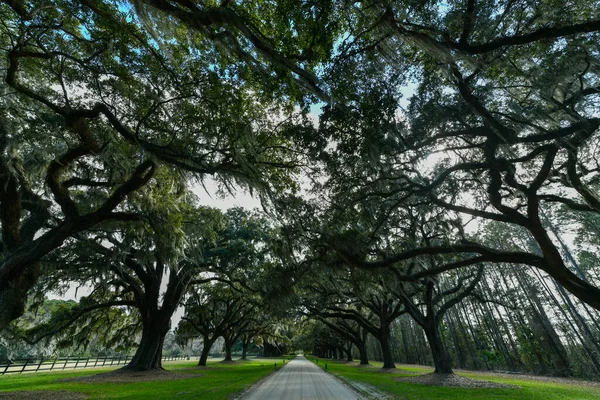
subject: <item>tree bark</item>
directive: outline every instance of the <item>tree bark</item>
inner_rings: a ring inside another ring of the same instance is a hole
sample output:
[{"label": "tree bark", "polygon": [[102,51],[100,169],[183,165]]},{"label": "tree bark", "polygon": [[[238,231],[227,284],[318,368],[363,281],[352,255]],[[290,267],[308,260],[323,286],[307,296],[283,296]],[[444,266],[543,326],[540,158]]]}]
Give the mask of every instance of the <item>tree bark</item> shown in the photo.
[{"label": "tree bark", "polygon": [[224,341],[225,351],[225,356],[224,361],[232,361],[232,345],[231,341],[227,338],[226,337]]},{"label": "tree bark", "polygon": [[246,342],[244,339],[242,342],[242,353],[241,358],[242,360],[246,360],[247,358],[247,351],[249,344],[249,342]]},{"label": "tree bark", "polygon": [[424,327],[425,332],[432,355],[433,361],[434,361],[435,373],[440,373],[449,374],[453,373],[451,359],[439,334],[439,330],[437,324],[433,321],[428,321]]},{"label": "tree bark", "polygon": [[203,347],[199,361],[198,366],[206,366],[207,364],[207,359],[211,348],[214,342],[214,340],[209,340],[205,335],[203,343]]},{"label": "tree bark", "polygon": [[[154,172],[154,162],[148,161],[139,166],[129,180],[120,186],[98,209],[85,215],[70,217],[30,242],[21,243],[18,248],[4,254],[0,266],[0,332],[11,322],[23,314],[27,298],[27,294],[39,278],[39,263],[47,254],[61,246],[68,237],[78,232],[84,231],[103,221],[114,218],[113,210],[122,202],[126,195],[140,188],[150,179]],[[68,153],[61,158],[62,168],[66,168],[76,157],[70,158]],[[0,208],[4,209],[7,205],[4,201],[0,201]],[[3,230],[7,228],[2,220]]]},{"label": "tree bark", "polygon": [[366,345],[366,343],[363,343],[359,346],[357,346],[359,352],[360,364],[361,365],[369,365],[368,355]]},{"label": "tree bark", "polygon": [[539,217],[539,206],[537,198],[529,198],[528,207],[528,213],[531,223],[528,228],[545,260],[545,263],[539,267],[551,276],[564,288],[584,303],[600,311],[600,288],[596,287],[569,270],[563,260],[562,256],[555,245],[550,238]]},{"label": "tree bark", "polygon": [[134,356],[129,364],[122,369],[125,370],[141,371],[152,370],[162,370],[162,350],[165,337],[170,327],[170,319],[163,318],[160,316],[154,316],[150,313],[146,313],[143,322],[142,338]]},{"label": "tree bark", "polygon": [[345,348],[344,349],[345,352],[347,357],[346,356],[346,360],[347,362],[351,362],[353,361],[352,352],[352,344],[351,344]]},{"label": "tree bark", "polygon": [[392,352],[389,343],[389,339],[390,335],[389,332],[389,328],[387,329],[383,329],[383,332],[377,337],[380,343],[383,359],[384,364],[382,368],[386,369],[395,368],[395,365]]},{"label": "tree bark", "polygon": [[33,288],[39,277],[40,272],[39,263],[35,263],[23,268],[23,272],[13,280],[7,281],[8,285],[5,287],[0,287],[0,332],[13,321],[24,314],[29,291]]}]

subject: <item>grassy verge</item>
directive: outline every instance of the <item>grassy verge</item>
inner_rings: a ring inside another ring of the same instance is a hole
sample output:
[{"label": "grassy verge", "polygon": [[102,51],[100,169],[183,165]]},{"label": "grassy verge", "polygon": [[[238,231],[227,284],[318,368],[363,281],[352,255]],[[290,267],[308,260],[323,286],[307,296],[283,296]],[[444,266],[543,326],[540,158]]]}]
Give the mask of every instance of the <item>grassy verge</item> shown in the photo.
[{"label": "grassy verge", "polygon": [[[509,378],[474,372],[459,372],[458,374],[470,378],[520,386],[517,388],[503,389],[461,388],[437,387],[399,382],[395,378],[410,375],[379,372],[382,363],[372,362],[373,366],[378,368],[359,367],[355,364],[346,363],[328,360],[319,360],[318,365],[324,369],[326,363],[328,371],[348,381],[370,385],[396,399],[409,400],[437,400],[473,400],[477,399],[496,400],[585,400],[600,399],[600,388],[578,385],[576,381],[572,383],[559,383],[535,380],[519,377]],[[400,370],[413,372],[417,375],[432,372],[432,369],[426,367],[406,366],[400,366]]]},{"label": "grassy verge", "polygon": [[[226,399],[231,398],[245,388],[271,373],[274,369],[273,363],[269,360],[256,359],[248,361],[224,364],[220,364],[216,361],[209,362],[208,367],[199,369],[189,369],[196,366],[197,362],[187,361],[165,364],[168,370],[183,372],[198,375],[187,379],[164,381],[124,383],[104,383],[60,382],[61,379],[92,375],[113,370],[109,368],[68,372],[33,373],[14,375],[7,375],[0,377],[0,392],[41,390],[46,391],[55,391],[64,390],[82,393],[88,395],[90,399],[173,399]],[[280,359],[277,366],[281,365]]]}]

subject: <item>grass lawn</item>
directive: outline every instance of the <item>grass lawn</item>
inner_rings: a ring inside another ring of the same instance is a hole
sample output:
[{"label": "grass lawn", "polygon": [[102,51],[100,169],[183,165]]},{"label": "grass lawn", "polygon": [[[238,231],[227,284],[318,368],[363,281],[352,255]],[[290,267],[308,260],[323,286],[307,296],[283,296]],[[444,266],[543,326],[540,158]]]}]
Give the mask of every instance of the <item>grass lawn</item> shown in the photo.
[{"label": "grass lawn", "polygon": [[[600,387],[593,387],[578,385],[576,381],[572,383],[559,383],[529,379],[522,377],[503,377],[492,374],[473,372],[458,372],[458,374],[469,378],[484,380],[520,386],[518,388],[503,389],[463,388],[438,387],[399,382],[393,378],[411,375],[378,372],[379,368],[383,364],[375,362],[370,363],[376,368],[358,367],[354,364],[320,359],[318,365],[324,369],[326,363],[328,371],[347,380],[373,386],[380,391],[390,395],[395,399],[412,400],[443,400],[469,400],[474,399],[501,400],[600,400]],[[413,372],[417,375],[433,372],[432,368],[402,365],[397,368],[407,371]]]},{"label": "grass lawn", "polygon": [[15,391],[29,391],[33,390],[54,391],[63,390],[77,392],[88,395],[90,399],[193,399],[229,399],[247,387],[273,372],[276,361],[278,369],[282,364],[282,358],[272,359],[250,359],[250,361],[222,364],[215,360],[209,361],[208,366],[204,368],[182,371],[196,366],[197,361],[190,361],[168,362],[164,365],[167,370],[178,371],[197,375],[199,377],[177,380],[125,383],[109,383],[59,382],[61,379],[92,375],[113,370],[108,368],[100,368],[74,371],[16,374],[0,376],[0,392]]}]

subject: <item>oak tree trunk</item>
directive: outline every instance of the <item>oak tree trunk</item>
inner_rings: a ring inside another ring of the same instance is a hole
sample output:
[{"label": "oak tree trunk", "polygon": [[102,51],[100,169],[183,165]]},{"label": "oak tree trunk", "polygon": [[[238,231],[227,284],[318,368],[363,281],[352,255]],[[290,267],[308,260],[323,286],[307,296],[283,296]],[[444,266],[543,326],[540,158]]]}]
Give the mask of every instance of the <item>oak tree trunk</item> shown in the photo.
[{"label": "oak tree trunk", "polygon": [[346,352],[346,360],[347,362],[351,362],[353,361],[352,352],[352,345],[351,345],[346,348],[344,348],[345,354]]},{"label": "oak tree trunk", "polygon": [[366,343],[363,343],[359,346],[357,346],[359,352],[360,364],[361,365],[369,365],[368,355],[367,350]]},{"label": "oak tree trunk", "polygon": [[379,335],[378,339],[380,343],[383,359],[384,364],[382,368],[386,369],[395,368],[395,364],[393,359],[393,355],[389,343],[389,330],[385,330]]},{"label": "oak tree trunk", "polygon": [[248,342],[244,341],[242,341],[242,353],[241,358],[242,360],[246,360],[247,358],[247,351],[249,344]]},{"label": "oak tree trunk", "polygon": [[199,361],[198,366],[206,366],[210,350],[214,342],[214,340],[210,340],[206,337],[204,337],[203,347],[201,353],[201,355]]},{"label": "oak tree trunk", "polygon": [[224,343],[225,349],[225,356],[224,361],[232,361],[232,344],[230,340],[226,339],[225,339]]},{"label": "oak tree trunk", "polygon": [[12,280],[6,280],[6,285],[0,285],[0,332],[13,321],[24,314],[29,291],[33,288],[39,277],[40,272],[39,263],[34,263],[25,268],[21,275],[16,277]]},{"label": "oak tree trunk", "polygon": [[432,355],[435,369],[435,373],[442,373],[449,374],[453,373],[451,359],[439,334],[439,330],[437,325],[434,321],[430,321],[423,327],[425,332]]},{"label": "oak tree trunk", "polygon": [[122,369],[125,370],[142,371],[151,370],[162,370],[162,350],[165,337],[170,327],[170,319],[152,316],[148,316],[143,322],[142,338],[134,356],[129,364]]}]

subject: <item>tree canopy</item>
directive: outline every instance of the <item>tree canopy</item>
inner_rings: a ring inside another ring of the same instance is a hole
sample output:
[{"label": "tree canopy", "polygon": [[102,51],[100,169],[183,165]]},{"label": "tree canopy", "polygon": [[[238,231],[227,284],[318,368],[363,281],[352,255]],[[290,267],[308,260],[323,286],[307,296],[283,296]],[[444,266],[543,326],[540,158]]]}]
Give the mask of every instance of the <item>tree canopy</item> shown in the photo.
[{"label": "tree canopy", "polygon": [[[212,344],[223,336],[228,358],[237,339],[246,351],[251,339],[276,335],[268,327],[295,318],[319,320],[304,329],[318,338],[311,342],[320,353],[350,353],[354,344],[363,363],[368,363],[369,336],[378,342],[385,367],[394,367],[393,327],[400,327],[402,341],[418,329],[422,344],[428,345],[437,372],[451,372],[453,352],[444,343],[486,351],[493,345],[515,369],[521,346],[503,344],[511,328],[544,368],[552,361],[565,375],[573,371],[565,346],[570,338],[553,328],[561,315],[570,321],[574,339],[600,374],[598,239],[600,207],[599,127],[600,3],[590,0],[562,3],[551,0],[343,1],[52,0],[45,2],[4,0],[0,4],[0,328],[33,342],[69,332],[84,338],[104,318],[113,319],[115,328],[140,335],[131,369],[161,368],[162,347],[176,309],[185,307],[185,316],[177,329],[178,338],[202,337],[204,363]],[[89,295],[34,326],[19,317],[51,291],[64,291],[74,285],[91,288]],[[261,198],[263,210],[205,208],[200,190],[210,179],[223,197],[243,189]],[[513,310],[501,297],[521,299],[527,313]],[[558,356],[547,362],[540,356],[541,348],[553,348]],[[543,294],[534,290],[536,279],[543,283]],[[511,320],[491,325],[495,316]],[[458,333],[472,338],[461,344]]]}]

